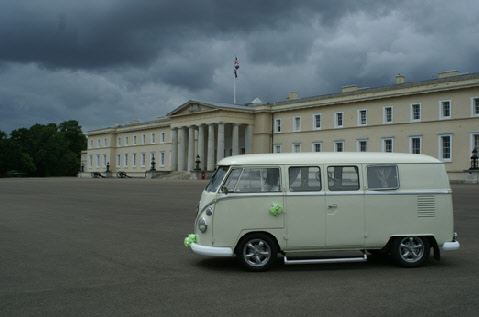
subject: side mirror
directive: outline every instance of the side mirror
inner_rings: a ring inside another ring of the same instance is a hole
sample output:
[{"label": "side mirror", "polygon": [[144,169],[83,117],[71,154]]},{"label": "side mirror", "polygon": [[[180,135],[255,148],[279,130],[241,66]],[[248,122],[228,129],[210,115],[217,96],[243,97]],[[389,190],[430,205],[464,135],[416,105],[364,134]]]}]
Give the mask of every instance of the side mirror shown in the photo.
[{"label": "side mirror", "polygon": [[229,192],[229,191],[225,186],[221,186],[220,191],[221,189],[221,192],[225,193],[223,194],[228,194]]}]

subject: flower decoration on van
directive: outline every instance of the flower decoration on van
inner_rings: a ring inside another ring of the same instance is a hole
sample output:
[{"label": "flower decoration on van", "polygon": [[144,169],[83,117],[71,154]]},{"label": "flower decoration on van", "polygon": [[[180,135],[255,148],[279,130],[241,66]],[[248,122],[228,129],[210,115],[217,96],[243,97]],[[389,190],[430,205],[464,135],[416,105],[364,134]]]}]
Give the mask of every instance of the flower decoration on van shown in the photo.
[{"label": "flower decoration on van", "polygon": [[197,238],[195,234],[189,234],[186,238],[185,236],[184,243],[185,247],[191,247],[189,246],[193,243],[196,243],[197,242]]},{"label": "flower decoration on van", "polygon": [[275,202],[274,201],[269,209],[269,213],[274,216],[279,216],[283,211],[283,207],[279,204]]}]

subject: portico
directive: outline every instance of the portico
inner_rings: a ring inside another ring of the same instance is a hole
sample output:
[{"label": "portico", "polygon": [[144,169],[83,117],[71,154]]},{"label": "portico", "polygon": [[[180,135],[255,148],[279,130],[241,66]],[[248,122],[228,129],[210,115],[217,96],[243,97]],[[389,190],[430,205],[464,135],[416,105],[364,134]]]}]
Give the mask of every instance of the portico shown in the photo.
[{"label": "portico", "polygon": [[220,106],[189,101],[168,115],[172,118],[171,129],[171,171],[192,171],[195,167],[196,156],[199,156],[201,170],[208,171],[213,171],[220,160],[227,156],[253,153],[253,126],[254,120],[251,107],[220,104]]}]

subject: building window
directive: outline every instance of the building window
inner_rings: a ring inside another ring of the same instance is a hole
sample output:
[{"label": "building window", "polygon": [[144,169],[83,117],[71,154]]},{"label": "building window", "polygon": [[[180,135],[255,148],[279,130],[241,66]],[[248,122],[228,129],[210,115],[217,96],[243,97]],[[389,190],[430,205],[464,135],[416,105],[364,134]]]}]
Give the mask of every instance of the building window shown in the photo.
[{"label": "building window", "polygon": [[301,129],[301,119],[298,115],[298,117],[294,117],[293,120],[293,132],[299,132]]},{"label": "building window", "polygon": [[343,152],[344,150],[344,141],[337,141],[333,144],[335,144],[335,152]]},{"label": "building window", "polygon": [[129,138],[127,135],[125,138],[125,145],[128,145],[129,143]]},{"label": "building window", "polygon": [[126,152],[124,155],[124,166],[127,167],[128,165],[128,155]]},{"label": "building window", "polygon": [[160,166],[164,167],[165,165],[165,152],[160,152]]},{"label": "building window", "polygon": [[479,97],[475,97],[471,98],[471,110],[472,116],[479,116]]},{"label": "building window", "polygon": [[383,108],[383,123],[392,123],[393,121],[393,108],[391,106],[387,106]]},{"label": "building window", "polygon": [[155,133],[152,133],[151,136],[151,143],[154,144],[155,144],[156,140],[156,138]]},{"label": "building window", "polygon": [[145,153],[141,153],[141,166],[144,167],[146,163],[146,155]]},{"label": "building window", "polygon": [[361,110],[358,110],[358,125],[367,125],[367,110],[365,109]]},{"label": "building window", "polygon": [[410,153],[415,154],[421,154],[422,150],[422,137],[420,136],[414,136],[410,137]]},{"label": "building window", "polygon": [[121,155],[119,154],[117,155],[116,166],[119,167],[121,166]]},{"label": "building window", "polygon": [[367,152],[367,140],[358,140],[357,143],[357,151],[360,152]]},{"label": "building window", "polygon": [[137,156],[136,153],[133,153],[132,156],[132,167],[136,167],[137,160]]},{"label": "building window", "polygon": [[137,135],[133,136],[133,144],[136,145],[137,143],[137,136],[135,136]]},{"label": "building window", "polygon": [[415,104],[411,104],[411,121],[415,122],[420,121],[421,121],[421,104],[417,103]]},{"label": "building window", "polygon": [[335,128],[341,128],[343,127],[343,123],[344,113],[342,112],[339,112],[335,113]]},{"label": "building window", "polygon": [[313,117],[313,130],[317,130],[321,129],[321,114],[314,114]]},{"label": "building window", "polygon": [[166,142],[166,134],[165,132],[161,132],[160,137],[160,143],[162,143],[162,144]]},{"label": "building window", "polygon": [[144,133],[142,136],[142,144],[146,144],[146,136]]},{"label": "building window", "polygon": [[449,100],[445,100],[447,101],[440,101],[439,104],[440,110],[439,108],[440,114],[439,118],[442,119],[447,119],[451,118],[451,101]]},{"label": "building window", "polygon": [[315,152],[321,152],[322,148],[321,147],[321,143],[319,142],[314,142],[316,143],[312,143],[312,151]]},{"label": "building window", "polygon": [[107,156],[105,153],[103,156],[103,166],[106,167],[107,163]]},{"label": "building window", "polygon": [[382,151],[385,152],[389,153],[393,152],[393,138],[385,138],[383,139],[382,140]]},{"label": "building window", "polygon": [[281,153],[281,146],[280,144],[276,144],[275,143],[274,148],[275,153]]},{"label": "building window", "polygon": [[274,130],[276,133],[280,133],[281,131],[281,119],[276,119],[275,121],[275,125]]},{"label": "building window", "polygon": [[300,153],[301,151],[301,144],[299,143],[293,143],[292,146],[292,152],[295,153]]},{"label": "building window", "polygon": [[439,138],[439,158],[444,161],[451,161],[452,159],[452,135],[440,135]]}]

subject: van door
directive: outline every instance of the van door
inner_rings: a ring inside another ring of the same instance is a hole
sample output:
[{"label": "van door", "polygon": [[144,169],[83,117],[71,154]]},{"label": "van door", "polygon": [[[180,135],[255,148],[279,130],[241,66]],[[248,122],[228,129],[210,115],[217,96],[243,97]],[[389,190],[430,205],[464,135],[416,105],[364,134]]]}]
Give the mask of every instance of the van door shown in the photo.
[{"label": "van door", "polygon": [[361,189],[360,182],[360,170],[358,166],[352,165],[336,165],[327,167],[327,173],[328,181],[326,195],[327,214],[326,219],[326,236],[326,247],[360,247],[364,245],[365,238],[364,201],[364,193]]},{"label": "van door", "polygon": [[325,197],[321,179],[321,170],[319,166],[292,166],[288,168],[288,178],[287,180],[288,190],[285,195],[286,224],[287,249],[292,250],[311,249],[324,247],[326,236],[326,218]]}]

